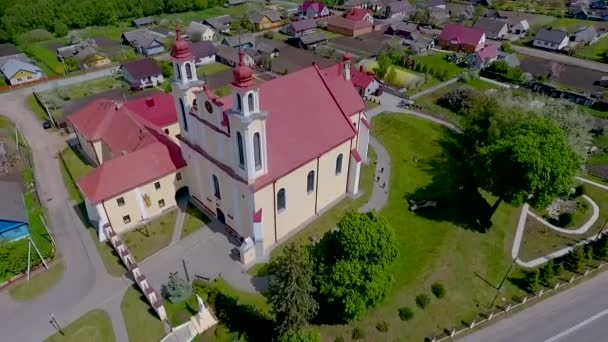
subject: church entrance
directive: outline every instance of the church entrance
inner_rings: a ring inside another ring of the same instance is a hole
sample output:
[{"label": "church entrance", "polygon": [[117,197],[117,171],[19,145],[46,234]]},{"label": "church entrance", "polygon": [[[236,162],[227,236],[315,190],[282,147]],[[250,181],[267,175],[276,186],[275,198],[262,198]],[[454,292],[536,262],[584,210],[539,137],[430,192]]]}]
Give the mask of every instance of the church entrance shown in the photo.
[{"label": "church entrance", "polygon": [[225,225],[226,223],[225,217],[223,211],[221,209],[217,208],[216,211],[217,218],[221,223]]}]

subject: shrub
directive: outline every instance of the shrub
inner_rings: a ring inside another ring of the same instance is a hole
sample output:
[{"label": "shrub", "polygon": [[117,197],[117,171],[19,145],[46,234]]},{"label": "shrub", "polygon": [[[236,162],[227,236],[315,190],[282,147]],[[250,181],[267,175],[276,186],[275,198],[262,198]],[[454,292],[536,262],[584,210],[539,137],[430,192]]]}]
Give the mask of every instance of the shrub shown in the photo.
[{"label": "shrub", "polygon": [[405,321],[410,320],[414,317],[414,312],[408,307],[402,307],[398,309],[399,316],[401,320]]},{"label": "shrub", "polygon": [[583,185],[578,185],[580,186],[575,187],[574,192],[571,197],[572,198],[577,198],[585,194],[584,188],[585,189]]},{"label": "shrub", "polygon": [[344,337],[340,336],[337,336],[334,340],[334,342],[345,342],[345,341]]},{"label": "shrub", "polygon": [[69,31],[68,26],[67,28],[66,24],[61,21],[58,20],[54,22],[53,26],[53,30],[55,34],[59,37],[63,37],[67,35]]},{"label": "shrub", "polygon": [[437,104],[454,112],[460,113],[466,109],[470,108],[472,104],[475,97],[476,93],[473,89],[466,87],[458,88],[447,93],[443,95],[437,100]]},{"label": "shrub", "polygon": [[593,253],[593,257],[596,259],[602,259],[607,257],[608,255],[608,235],[604,234],[602,234],[598,239],[594,240],[591,244],[592,249]]},{"label": "shrub", "polygon": [[564,268],[570,271],[574,272],[578,272],[582,266],[585,258],[584,251],[583,247],[579,246],[570,251],[566,256],[564,260]]},{"label": "shrub", "polygon": [[549,261],[540,269],[539,278],[540,283],[548,287],[552,286],[552,280],[554,276],[555,265],[554,265],[553,261]]},{"label": "shrub", "polygon": [[571,213],[562,213],[559,215],[558,224],[561,227],[565,227],[569,225],[573,222],[573,214]]},{"label": "shrub", "polygon": [[169,274],[169,280],[167,285],[163,289],[166,295],[166,298],[173,303],[180,303],[188,299],[192,293],[192,288],[191,284],[180,277],[177,272],[173,272]]},{"label": "shrub", "polygon": [[534,291],[538,288],[539,282],[539,271],[535,269],[536,270],[527,271],[525,274],[525,280],[529,290]]},{"label": "shrub", "polygon": [[506,42],[502,44],[501,49],[503,52],[508,53],[513,53],[514,51],[510,43],[508,42]]},{"label": "shrub", "polygon": [[21,35],[20,39],[26,42],[38,42],[52,39],[53,35],[49,32],[47,30],[41,29],[35,29]]},{"label": "shrub", "polygon": [[443,284],[438,282],[434,282],[431,287],[431,291],[435,296],[436,298],[440,299],[444,297],[446,292],[445,288]]},{"label": "shrub", "polygon": [[385,321],[382,321],[377,323],[376,328],[379,332],[385,333],[388,332],[389,328],[389,324]]},{"label": "shrub", "polygon": [[359,327],[355,327],[357,328],[354,328],[352,334],[352,338],[353,340],[357,340],[365,338],[365,331],[361,328]]},{"label": "shrub", "polygon": [[429,305],[430,303],[430,298],[428,295],[424,294],[418,294],[415,299],[416,305],[423,309]]}]

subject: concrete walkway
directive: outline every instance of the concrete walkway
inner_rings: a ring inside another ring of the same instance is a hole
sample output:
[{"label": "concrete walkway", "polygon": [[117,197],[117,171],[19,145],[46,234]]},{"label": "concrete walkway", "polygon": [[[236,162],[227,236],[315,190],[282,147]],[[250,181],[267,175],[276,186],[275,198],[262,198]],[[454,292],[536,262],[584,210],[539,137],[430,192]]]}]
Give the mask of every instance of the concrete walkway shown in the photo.
[{"label": "concrete walkway", "polygon": [[593,212],[591,218],[580,227],[577,229],[573,230],[561,228],[554,225],[545,220],[531,211],[528,211],[528,215],[534,218],[549,228],[560,233],[565,234],[578,235],[586,233],[597,221],[599,217],[599,208],[595,202],[592,199],[585,195],[582,195],[583,198],[591,204]]},{"label": "concrete walkway", "polygon": [[373,148],[377,155],[375,176],[374,180],[374,184],[371,196],[368,202],[359,209],[359,212],[368,212],[372,210],[380,210],[385,206],[388,197],[391,169],[390,157],[383,145],[378,142],[375,138],[370,136],[370,140],[369,144]]},{"label": "concrete walkway", "polygon": [[177,212],[172,238],[170,245],[175,243],[180,240],[184,222],[186,210],[188,205],[187,199],[181,199],[181,198],[177,200],[177,208],[178,206]]},{"label": "concrete walkway", "polygon": [[440,89],[450,85],[456,82],[461,78],[457,77],[456,77],[449,80],[429,88],[421,91],[411,96],[410,97],[411,100],[414,100],[418,98],[434,92]]}]

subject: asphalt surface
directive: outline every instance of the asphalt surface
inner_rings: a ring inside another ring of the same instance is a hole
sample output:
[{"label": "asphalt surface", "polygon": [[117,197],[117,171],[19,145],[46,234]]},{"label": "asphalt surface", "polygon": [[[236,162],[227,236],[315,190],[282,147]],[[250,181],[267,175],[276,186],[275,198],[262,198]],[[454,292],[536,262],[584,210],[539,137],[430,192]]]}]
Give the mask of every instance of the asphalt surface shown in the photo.
[{"label": "asphalt surface", "polygon": [[569,56],[560,53],[556,53],[540,49],[513,45],[513,49],[517,52],[522,54],[544,59],[550,60],[564,64],[588,69],[608,73],[608,64],[605,64],[592,61]]}]

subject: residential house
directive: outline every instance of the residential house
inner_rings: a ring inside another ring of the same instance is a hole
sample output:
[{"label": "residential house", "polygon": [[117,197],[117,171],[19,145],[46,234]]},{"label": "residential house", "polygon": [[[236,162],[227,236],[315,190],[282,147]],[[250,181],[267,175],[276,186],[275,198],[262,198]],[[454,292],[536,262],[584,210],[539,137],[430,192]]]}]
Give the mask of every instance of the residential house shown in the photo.
[{"label": "residential house", "polygon": [[164,36],[160,34],[145,28],[143,29],[139,29],[132,31],[122,33],[122,39],[123,43],[131,46],[136,49],[137,53],[147,56],[163,53],[165,49],[163,42]]},{"label": "residential house", "polygon": [[588,27],[583,27],[576,29],[570,37],[570,40],[581,43],[586,44],[591,44],[595,42],[598,38],[598,33],[594,26],[586,26]]},{"label": "residential house", "polygon": [[359,70],[355,69],[351,71],[351,76],[352,82],[355,87],[359,93],[363,97],[372,96],[378,96],[382,89],[382,85],[373,72],[368,72],[364,70],[363,66],[360,66]]},{"label": "residential house", "polygon": [[142,89],[150,87],[155,87],[164,81],[162,71],[158,63],[154,59],[148,58],[142,59],[126,63],[121,66],[121,70],[124,78],[133,89]]},{"label": "residential house", "polygon": [[497,60],[499,61],[503,61],[509,66],[514,68],[519,67],[520,63],[519,59],[515,53],[508,53],[501,51],[499,51]]},{"label": "residential house", "polygon": [[308,18],[319,18],[329,16],[330,14],[329,8],[324,4],[320,2],[309,0],[305,0],[303,4],[298,7],[298,12],[302,15]]},{"label": "residential house", "polygon": [[422,54],[426,53],[430,50],[435,46],[435,40],[431,38],[420,36],[420,37],[413,41],[407,41],[407,40],[403,42],[403,45],[408,47],[414,52],[417,54]]},{"label": "residential house", "polygon": [[210,27],[216,31],[218,33],[229,34],[230,32],[230,27],[233,20],[231,16],[229,15],[224,15],[222,16],[221,16],[210,18],[204,20],[203,23],[204,24]]},{"label": "residential house", "polygon": [[363,17],[358,17],[357,16],[358,20],[354,20],[350,19],[340,16],[331,16],[327,21],[327,30],[333,32],[341,34],[347,36],[355,37],[363,34],[368,33],[373,31],[373,23],[370,22]]},{"label": "residential house", "polygon": [[198,41],[200,42],[191,43],[190,50],[195,58],[195,65],[198,66],[215,62],[216,58],[217,48],[209,41]]},{"label": "residential house", "polygon": [[9,43],[0,44],[0,68],[7,62],[12,59],[30,63],[32,62],[29,57],[14,45]]},{"label": "residential house", "polygon": [[191,41],[213,41],[215,37],[215,31],[210,27],[206,25],[195,21],[191,21],[186,31],[188,36],[189,36]]},{"label": "residential house", "polygon": [[354,21],[365,21],[371,23],[369,24],[373,24],[373,14],[370,10],[364,9],[355,8],[345,12],[347,13],[343,16],[347,19]]},{"label": "residential house", "polygon": [[[121,105],[108,99],[98,99],[88,104],[79,111],[69,116],[68,120],[74,128],[80,149],[85,157],[96,166],[90,173],[77,180],[78,187],[85,199],[85,206],[89,220],[96,230],[100,242],[107,239],[103,230],[104,226],[111,225],[115,232],[121,234],[148,222],[156,217],[176,208],[176,197],[184,192],[186,163],[181,154],[179,146],[175,142],[179,133],[175,103],[172,95],[163,94],[138,100],[137,103]],[[173,127],[176,131],[170,132]]]},{"label": "residential house", "polygon": [[313,49],[320,45],[327,43],[327,38],[325,34],[321,32],[316,32],[298,37],[297,42],[298,47],[308,49]]},{"label": "residential house", "polygon": [[305,19],[293,22],[292,22],[285,26],[281,29],[281,33],[285,34],[290,36],[297,37],[315,32],[317,27],[317,23],[315,19]]},{"label": "residential house", "polygon": [[224,3],[224,7],[233,7],[243,5],[249,2],[249,0],[228,0],[228,1]]},{"label": "residential house", "polygon": [[[231,67],[235,67],[239,64],[240,60],[240,56],[239,49],[231,47],[224,45],[219,45],[217,49],[216,58],[217,62],[227,65]],[[243,53],[243,61],[247,66],[251,67],[255,66],[256,62],[254,58],[248,53]]]},{"label": "residential house", "polygon": [[491,44],[465,57],[465,62],[468,67],[474,69],[481,69],[485,67],[498,59],[499,52],[497,47],[495,45]]},{"label": "residential house", "polygon": [[444,0],[425,0],[427,1],[422,1],[419,5],[419,7],[428,9],[435,8],[446,10],[447,8],[446,1]]},{"label": "residential house", "polygon": [[442,48],[455,51],[475,52],[481,49],[485,46],[486,35],[484,31],[478,28],[466,26],[463,25],[450,23],[445,25],[439,37],[439,44]]},{"label": "residential house", "polygon": [[396,36],[402,38],[406,40],[413,41],[417,40],[420,36],[420,31],[418,25],[413,23],[398,22],[389,25],[386,30],[385,33],[389,35]]},{"label": "residential house", "polygon": [[273,59],[279,56],[280,52],[279,49],[274,46],[264,42],[258,43],[255,49],[258,56],[267,56]]},{"label": "residential house", "polygon": [[549,29],[540,29],[536,35],[533,42],[533,46],[557,51],[562,49],[568,45],[569,38],[567,32],[559,30]]},{"label": "residential house", "polygon": [[521,36],[526,34],[530,29],[530,25],[526,19],[514,19],[508,21],[510,33]]},{"label": "residential house", "polygon": [[508,16],[504,14],[500,11],[492,9],[488,9],[483,15],[483,17],[487,18],[496,19],[508,19]]},{"label": "residential house", "polygon": [[410,5],[409,1],[405,0],[395,1],[389,3],[381,9],[380,17],[384,19],[388,19],[399,16],[408,16],[413,10],[412,6]]},{"label": "residential house", "polygon": [[96,42],[92,38],[78,44],[61,47],[56,50],[59,59],[61,60],[72,59],[76,61],[81,69],[87,69],[107,65],[111,63],[110,58],[97,50]]},{"label": "residential house", "polygon": [[346,10],[354,8],[360,8],[367,9],[369,6],[369,0],[348,0],[346,1],[345,1],[341,8]]},{"label": "residential house", "polygon": [[4,75],[10,85],[16,85],[35,81],[40,80],[43,76],[42,72],[35,64],[16,59],[10,59],[1,66],[0,69]]},{"label": "residential house", "polygon": [[279,12],[272,10],[269,10],[261,12],[256,12],[249,15],[249,20],[255,27],[257,31],[267,30],[279,27],[282,23],[281,16]]},{"label": "residential house", "polygon": [[429,17],[428,24],[436,28],[442,28],[445,24],[450,22],[451,18],[450,11],[444,8],[438,7],[431,7],[427,9],[429,13]]},{"label": "residential house", "polygon": [[[231,96],[217,97],[206,87],[195,93],[196,102],[204,105],[190,106],[189,92],[201,89],[201,83],[196,80],[174,79],[173,95],[179,109],[178,118],[182,130],[179,137],[181,150],[187,165],[183,175],[189,190],[191,202],[216,219],[236,241],[242,241],[239,252],[241,262],[248,265],[268,257],[273,247],[295,233],[320,213],[330,208],[341,198],[359,193],[358,185],[362,166],[366,159],[369,140],[369,122],[364,114],[365,104],[353,84],[350,71],[351,59],[347,55],[341,63],[322,69],[315,65],[258,84],[253,77],[253,70],[242,62],[233,70],[234,78],[230,85]],[[172,57],[177,69],[193,61],[183,57],[189,55],[188,51],[174,48]]]},{"label": "residential house", "polygon": [[228,46],[232,48],[240,48],[246,51],[251,48],[255,48],[255,36],[251,34],[244,34],[242,35],[226,37],[221,41],[221,45]]},{"label": "residential house", "polygon": [[151,16],[135,19],[132,20],[132,25],[138,28],[142,28],[147,27],[154,26],[156,22],[155,18]]},{"label": "residential house", "polygon": [[488,39],[504,39],[508,32],[508,25],[507,20],[501,19],[493,19],[484,17],[480,17],[475,23],[473,27],[481,29],[485,32]]},{"label": "residential house", "polygon": [[0,196],[0,243],[17,241],[26,238],[30,235],[29,230],[29,221],[24,199],[24,186],[21,180],[15,179],[2,178],[0,181],[0,192],[3,196]]}]

